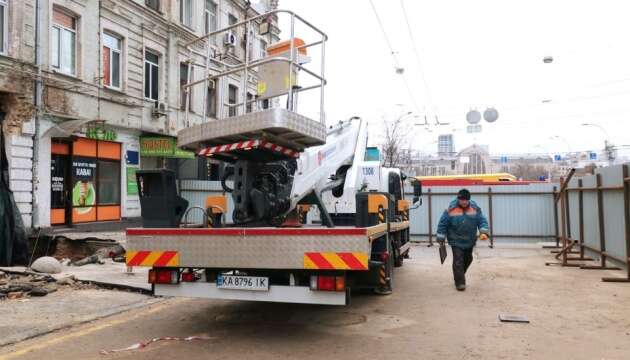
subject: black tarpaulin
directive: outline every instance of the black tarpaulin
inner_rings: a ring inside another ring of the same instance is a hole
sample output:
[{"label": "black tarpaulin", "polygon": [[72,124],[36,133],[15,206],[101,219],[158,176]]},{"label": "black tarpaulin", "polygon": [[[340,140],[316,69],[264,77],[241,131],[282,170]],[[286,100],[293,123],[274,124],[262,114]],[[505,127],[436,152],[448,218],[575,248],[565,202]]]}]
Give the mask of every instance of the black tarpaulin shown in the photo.
[{"label": "black tarpaulin", "polygon": [[9,187],[9,179],[8,162],[6,156],[4,137],[2,125],[5,113],[0,113],[0,266],[11,266],[19,264],[26,264],[27,260],[27,253],[26,232],[22,218],[15,202],[13,194]]}]

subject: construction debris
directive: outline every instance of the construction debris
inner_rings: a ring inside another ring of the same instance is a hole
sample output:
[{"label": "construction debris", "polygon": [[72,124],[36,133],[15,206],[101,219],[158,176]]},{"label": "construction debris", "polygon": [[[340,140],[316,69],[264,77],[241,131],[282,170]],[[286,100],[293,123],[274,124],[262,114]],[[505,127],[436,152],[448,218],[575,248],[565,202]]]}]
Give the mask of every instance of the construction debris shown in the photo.
[{"label": "construction debris", "polygon": [[121,258],[125,251],[123,247],[119,245],[114,245],[116,246],[107,247],[99,249],[92,255],[84,258],[80,260],[73,262],[72,265],[77,266],[81,266],[89,264],[104,264],[103,259],[110,258],[114,259]]},{"label": "construction debris", "polygon": [[523,315],[500,314],[499,314],[499,320],[502,322],[507,322],[526,323],[530,323],[530,322],[527,316]]},{"label": "construction debris", "polygon": [[92,285],[86,284],[75,283],[73,276],[64,277],[57,281],[52,277],[48,275],[29,272],[20,273],[20,274],[0,272],[0,300],[6,299],[9,300],[22,299],[28,297],[41,297],[57,291],[59,286],[72,286],[79,289],[93,287]]},{"label": "construction debris", "polygon": [[40,273],[55,274],[62,272],[61,263],[57,259],[48,256],[44,256],[39,258],[35,260],[31,266],[31,269]]}]

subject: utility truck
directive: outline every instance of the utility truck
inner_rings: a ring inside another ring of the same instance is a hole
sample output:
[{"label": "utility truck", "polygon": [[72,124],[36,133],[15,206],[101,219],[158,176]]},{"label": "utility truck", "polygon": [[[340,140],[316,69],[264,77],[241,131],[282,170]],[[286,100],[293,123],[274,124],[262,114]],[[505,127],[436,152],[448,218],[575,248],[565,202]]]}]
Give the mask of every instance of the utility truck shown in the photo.
[{"label": "utility truck", "polygon": [[[378,149],[368,147],[367,122],[359,118],[351,118],[327,127],[321,110],[319,122],[297,112],[297,94],[303,91],[321,89],[320,107],[323,111],[323,88],[325,84],[322,50],[320,73],[308,70],[304,63],[305,49],[324,45],[327,39],[325,34],[292,12],[277,10],[260,18],[286,14],[290,16],[292,30],[297,20],[321,37],[310,43],[294,37],[293,30],[289,41],[270,46],[266,56],[214,75],[206,74],[206,81],[214,81],[240,71],[246,74],[257,66],[259,97],[251,103],[229,104],[238,111],[226,111],[230,116],[188,127],[178,133],[178,147],[195,150],[198,156],[209,156],[228,164],[221,182],[225,194],[209,196],[201,209],[204,213],[203,224],[190,224],[186,221],[188,212],[196,208],[177,195],[174,173],[164,170],[139,171],[137,175],[144,227],[127,229],[127,266],[150,266],[148,278],[156,295],[260,301],[341,305],[348,304],[353,289],[371,289],[379,294],[389,294],[393,291],[394,268],[402,265],[410,250],[409,213],[412,204],[419,204],[421,189],[419,182],[414,183],[414,200],[410,201],[404,199],[404,176],[399,169],[382,167]],[[241,25],[248,29],[259,19],[254,17],[200,38],[232,32]],[[301,86],[296,79],[301,72],[312,76],[319,85]],[[288,77],[288,82],[271,85],[279,74]],[[270,99],[271,106],[258,108],[262,102]],[[232,222],[225,221],[229,210]]]}]

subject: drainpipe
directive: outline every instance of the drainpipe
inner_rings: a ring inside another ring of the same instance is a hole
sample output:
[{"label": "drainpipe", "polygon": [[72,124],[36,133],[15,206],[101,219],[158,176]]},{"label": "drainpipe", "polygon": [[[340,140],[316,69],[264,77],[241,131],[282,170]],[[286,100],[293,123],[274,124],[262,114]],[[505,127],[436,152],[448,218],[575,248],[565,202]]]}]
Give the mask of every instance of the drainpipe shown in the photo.
[{"label": "drainpipe", "polygon": [[32,180],[32,220],[31,229],[40,224],[39,217],[39,203],[37,193],[39,182],[38,170],[39,150],[40,119],[42,112],[43,86],[42,81],[42,57],[41,36],[42,4],[42,0],[36,0],[35,33],[35,62],[37,69],[37,77],[35,81],[34,98],[35,112],[34,123],[35,127],[33,137],[33,157]]}]

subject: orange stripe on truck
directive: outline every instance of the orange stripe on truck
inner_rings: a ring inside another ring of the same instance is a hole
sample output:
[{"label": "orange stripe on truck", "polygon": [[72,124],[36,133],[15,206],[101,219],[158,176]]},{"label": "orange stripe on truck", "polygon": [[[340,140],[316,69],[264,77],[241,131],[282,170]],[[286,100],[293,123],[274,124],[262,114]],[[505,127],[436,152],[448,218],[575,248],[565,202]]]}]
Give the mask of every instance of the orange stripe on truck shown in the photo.
[{"label": "orange stripe on truck", "polygon": [[309,252],[304,254],[304,269],[331,270],[368,270],[368,255],[365,253],[358,253],[344,252],[340,253],[330,252]]},{"label": "orange stripe on truck", "polygon": [[166,267],[175,267],[179,265],[179,254],[175,251],[141,251],[129,250],[126,254],[126,262],[127,266]]}]

